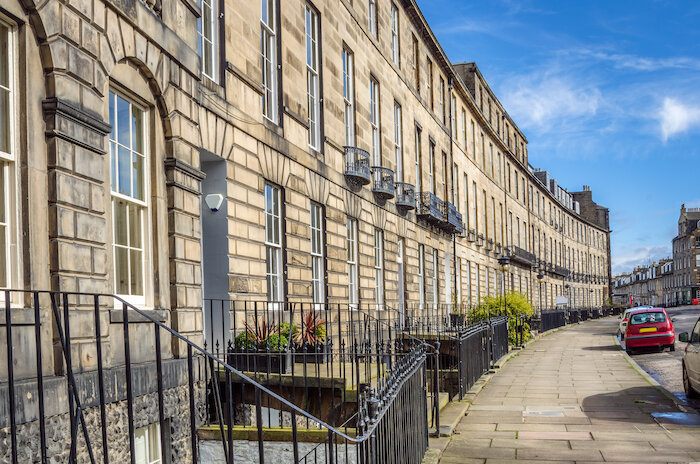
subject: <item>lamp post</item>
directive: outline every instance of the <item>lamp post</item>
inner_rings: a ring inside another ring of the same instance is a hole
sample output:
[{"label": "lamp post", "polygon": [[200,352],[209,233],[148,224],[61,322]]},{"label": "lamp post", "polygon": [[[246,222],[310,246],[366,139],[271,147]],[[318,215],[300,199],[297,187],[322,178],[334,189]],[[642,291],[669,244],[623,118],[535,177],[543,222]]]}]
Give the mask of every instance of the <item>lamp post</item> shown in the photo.
[{"label": "lamp post", "polygon": [[504,314],[507,314],[507,299],[505,282],[506,278],[506,274],[509,268],[510,257],[504,254],[499,257],[498,260],[499,265],[502,272],[503,280]]},{"label": "lamp post", "polygon": [[565,287],[567,291],[567,300],[568,308],[570,311],[571,307],[570,290],[570,286],[569,284],[565,284]]},{"label": "lamp post", "polygon": [[539,285],[539,302],[540,314],[542,310],[542,282],[544,278],[544,274],[540,268],[539,274],[538,272],[537,278]]}]

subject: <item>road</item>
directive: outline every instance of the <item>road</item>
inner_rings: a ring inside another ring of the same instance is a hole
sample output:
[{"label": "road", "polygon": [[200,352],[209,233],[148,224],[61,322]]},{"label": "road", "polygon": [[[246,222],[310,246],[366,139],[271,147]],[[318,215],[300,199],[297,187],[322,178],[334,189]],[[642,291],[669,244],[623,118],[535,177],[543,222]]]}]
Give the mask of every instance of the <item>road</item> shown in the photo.
[{"label": "road", "polygon": [[[681,362],[686,344],[676,341],[676,352],[666,350],[662,352],[650,351],[639,352],[633,355],[633,359],[647,372],[667,389],[693,406],[696,410],[700,411],[700,400],[687,400],[684,393],[682,381]],[[674,326],[676,334],[691,331],[700,314],[700,306],[685,306],[683,307],[671,308],[667,310],[671,318],[675,319]]]}]

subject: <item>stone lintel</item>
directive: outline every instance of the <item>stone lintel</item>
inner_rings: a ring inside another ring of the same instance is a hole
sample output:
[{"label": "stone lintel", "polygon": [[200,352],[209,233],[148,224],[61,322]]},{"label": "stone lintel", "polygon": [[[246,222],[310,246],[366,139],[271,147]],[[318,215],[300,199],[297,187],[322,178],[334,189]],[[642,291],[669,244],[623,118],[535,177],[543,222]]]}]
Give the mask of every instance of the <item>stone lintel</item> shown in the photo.
[{"label": "stone lintel", "polygon": [[197,195],[201,195],[201,181],[205,179],[206,175],[204,172],[193,167],[186,163],[175,158],[166,158],[164,162],[166,173],[166,184],[168,187],[173,186],[178,187]]},{"label": "stone lintel", "polygon": [[57,97],[53,97],[43,101],[42,105],[46,127],[46,137],[57,137],[85,148],[97,153],[106,154],[104,147],[104,137],[111,132],[112,127],[98,116],[82,109]]}]

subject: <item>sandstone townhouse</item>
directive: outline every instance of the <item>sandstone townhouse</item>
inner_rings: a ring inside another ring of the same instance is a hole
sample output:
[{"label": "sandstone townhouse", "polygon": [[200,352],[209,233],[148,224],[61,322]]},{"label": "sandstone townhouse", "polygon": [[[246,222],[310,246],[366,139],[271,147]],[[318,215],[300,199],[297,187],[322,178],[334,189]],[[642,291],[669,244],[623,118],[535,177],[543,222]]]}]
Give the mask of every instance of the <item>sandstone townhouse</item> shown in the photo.
[{"label": "sandstone townhouse", "polygon": [[[191,462],[193,438],[187,409],[186,340],[203,346],[207,327],[221,322],[207,318],[201,309],[208,299],[341,304],[385,310],[476,304],[481,297],[511,290],[527,293],[537,308],[554,308],[558,297],[567,297],[569,306],[602,306],[610,297],[610,236],[608,210],[593,201],[590,188],[569,192],[546,171],[529,164],[528,142],[475,63],[451,64],[414,0],[89,0],[63,1],[6,0],[0,8],[0,286],[19,292],[5,292],[4,302],[23,311],[5,326],[25,321],[9,338],[2,332],[0,382],[37,382],[36,364],[50,380],[75,372],[77,390],[93,393],[101,388],[89,374],[99,368],[117,378],[134,358],[147,364],[146,343],[131,343],[132,359],[124,358],[124,325],[141,341],[154,335],[124,308],[135,306],[184,337],[161,348],[172,366],[157,378],[169,386],[162,410],[147,407],[156,373],[146,366],[128,374],[138,388],[115,386],[103,413],[118,423],[127,416],[119,399],[128,397],[131,434],[100,436],[120,454],[142,462]],[[58,401],[40,408],[36,398],[13,405],[18,414],[0,416],[1,429],[19,423],[18,448],[32,449],[32,424],[41,414],[54,416],[47,433],[60,433],[49,449],[61,462],[69,453],[69,426],[79,422],[65,389],[55,387]],[[76,298],[43,313],[45,296],[21,293],[28,290],[118,295],[119,300]],[[52,317],[70,321],[71,357],[56,348],[63,337],[50,322]],[[502,255],[511,258],[508,270],[498,267]],[[171,427],[153,428],[160,415]],[[99,416],[98,402],[88,403],[90,413]],[[2,404],[12,410],[12,389]],[[2,451],[3,460],[12,454],[10,445]],[[7,353],[13,344],[24,348]]]}]

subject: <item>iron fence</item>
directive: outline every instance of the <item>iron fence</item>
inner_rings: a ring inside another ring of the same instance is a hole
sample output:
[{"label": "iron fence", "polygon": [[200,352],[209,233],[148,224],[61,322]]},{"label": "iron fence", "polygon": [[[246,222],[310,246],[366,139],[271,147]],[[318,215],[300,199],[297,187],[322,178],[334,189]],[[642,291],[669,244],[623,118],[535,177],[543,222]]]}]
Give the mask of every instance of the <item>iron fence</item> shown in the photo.
[{"label": "iron fence", "polygon": [[[47,292],[4,291],[4,345],[6,365],[0,365],[0,428],[6,428],[7,444],[0,454],[1,462],[76,462],[105,463],[127,460],[136,464],[144,435],[136,434],[146,426],[157,458],[169,463],[199,463],[203,453],[228,464],[243,460],[255,462],[334,463],[420,463],[427,448],[427,393],[426,344],[402,340],[400,350],[388,350],[375,361],[377,374],[354,391],[356,409],[336,426],[297,405],[293,383],[275,392],[273,381],[263,385],[257,377],[234,367],[225,349],[215,354],[194,343],[201,335],[194,332],[191,339],[168,327],[168,312],[144,311],[113,295]],[[369,329],[373,322],[364,318],[365,331],[360,334],[381,346],[380,329]],[[363,350],[358,343],[348,351],[356,353],[356,373],[362,357],[378,356],[377,350]],[[271,426],[288,430],[288,436],[269,434]],[[292,402],[282,392],[290,392]]]},{"label": "iron fence", "polygon": [[540,316],[540,328],[541,332],[545,332],[566,325],[566,310],[549,310],[547,311],[541,311]]},{"label": "iron fence", "polygon": [[508,318],[503,316],[489,319],[491,347],[491,356],[493,364],[508,353],[509,340],[508,337]]}]

